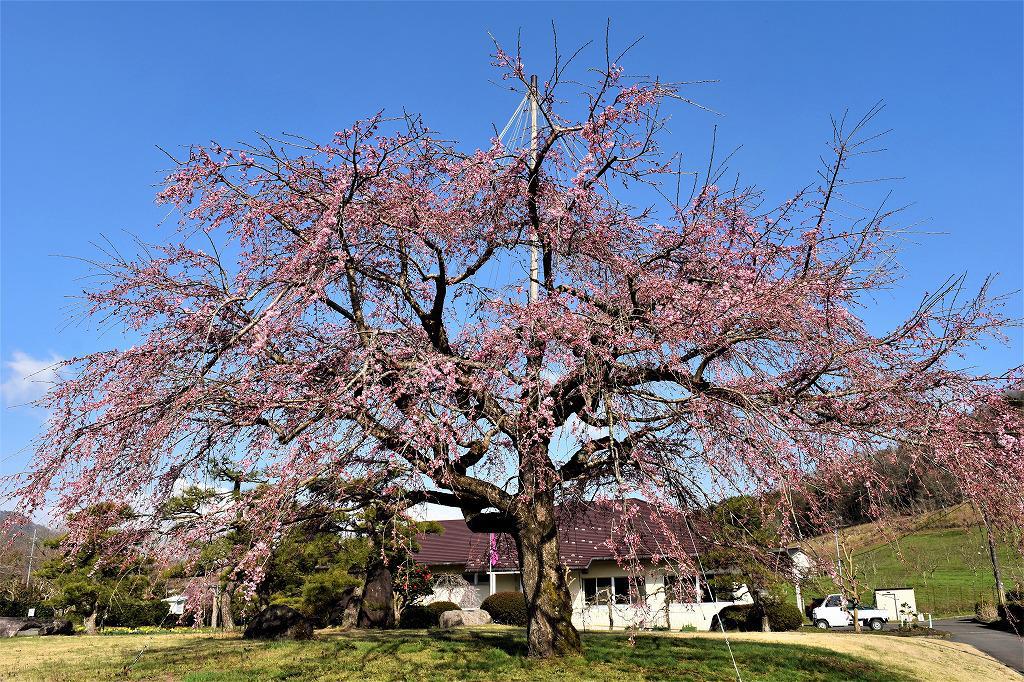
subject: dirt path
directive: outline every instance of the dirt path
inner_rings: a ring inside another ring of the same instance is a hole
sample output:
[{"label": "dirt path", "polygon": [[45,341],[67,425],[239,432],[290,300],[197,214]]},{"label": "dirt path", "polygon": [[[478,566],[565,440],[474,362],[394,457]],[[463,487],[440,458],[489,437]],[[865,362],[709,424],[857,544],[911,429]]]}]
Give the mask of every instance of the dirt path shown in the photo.
[{"label": "dirt path", "polygon": [[[729,638],[734,641],[744,640],[815,646],[860,657],[889,667],[902,669],[923,682],[976,682],[981,679],[990,682],[1023,682],[1024,677],[990,656],[964,643],[932,638],[909,638],[880,635],[858,635],[851,633],[782,632],[778,633],[730,633]],[[678,633],[670,636],[723,638],[720,633]]]}]

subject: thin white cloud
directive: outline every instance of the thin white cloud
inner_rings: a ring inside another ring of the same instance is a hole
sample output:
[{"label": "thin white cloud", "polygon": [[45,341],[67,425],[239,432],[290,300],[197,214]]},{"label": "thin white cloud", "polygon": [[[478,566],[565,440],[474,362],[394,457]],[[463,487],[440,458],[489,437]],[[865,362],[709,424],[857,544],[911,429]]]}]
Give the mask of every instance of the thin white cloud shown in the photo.
[{"label": "thin white cloud", "polygon": [[0,393],[3,397],[4,404],[8,406],[24,405],[41,397],[58,378],[56,365],[65,359],[52,352],[49,358],[35,358],[21,351],[12,351],[11,358],[4,362],[7,378],[0,386]]}]

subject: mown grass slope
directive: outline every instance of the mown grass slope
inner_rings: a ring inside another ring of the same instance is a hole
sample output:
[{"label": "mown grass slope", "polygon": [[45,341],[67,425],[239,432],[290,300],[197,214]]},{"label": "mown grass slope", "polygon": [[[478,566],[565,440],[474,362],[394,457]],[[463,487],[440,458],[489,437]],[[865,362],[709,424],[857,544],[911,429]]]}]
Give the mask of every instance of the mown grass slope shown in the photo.
[{"label": "mown grass slope", "polygon": [[[984,527],[980,519],[968,506],[960,506],[902,519],[891,525],[865,524],[844,529],[839,537],[843,545],[854,550],[854,565],[864,581],[863,599],[871,600],[873,588],[906,586],[915,588],[918,610],[941,616],[948,616],[972,613],[977,600],[994,598],[994,582]],[[1007,589],[1024,586],[1024,560],[1011,539],[1003,537],[998,553]],[[836,557],[835,536],[822,536],[805,544],[811,551],[830,560]],[[817,580],[806,596],[813,597],[834,590],[831,580]]]}]

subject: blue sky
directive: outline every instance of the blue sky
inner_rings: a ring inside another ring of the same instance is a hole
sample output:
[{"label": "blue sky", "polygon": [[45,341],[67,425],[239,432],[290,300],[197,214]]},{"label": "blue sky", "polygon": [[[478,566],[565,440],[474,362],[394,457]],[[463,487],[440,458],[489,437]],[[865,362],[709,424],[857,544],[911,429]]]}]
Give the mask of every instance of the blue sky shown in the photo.
[{"label": "blue sky", "polygon": [[[493,82],[488,31],[511,47],[521,27],[528,65],[543,75],[549,67],[552,19],[564,50],[602,36],[609,17],[614,45],[645,36],[625,63],[627,71],[677,80],[718,79],[720,83],[691,91],[695,99],[725,115],[720,117],[681,107],[674,115],[670,145],[700,167],[716,123],[720,150],[744,145],[730,166],[777,198],[811,182],[830,133],[829,114],[865,111],[880,98],[888,103],[877,128],[891,128],[885,155],[871,160],[863,175],[905,177],[895,187],[894,201],[910,204],[905,219],[919,227],[900,259],[908,274],[898,289],[881,297],[866,318],[878,328],[894,322],[950,274],[965,272],[974,286],[988,273],[999,273],[996,290],[1015,293],[1008,312],[1021,318],[1024,217],[1022,213],[1022,3],[507,4],[39,3],[5,2],[2,6],[2,144],[0,374],[0,475],[23,469],[44,415],[21,404],[36,395],[50,361],[126,343],[118,333],[78,322],[72,297],[85,286],[86,265],[72,257],[94,257],[101,234],[129,249],[129,231],[155,242],[169,237],[153,197],[165,160],[155,145],[170,149],[212,139],[228,143],[251,138],[253,131],[298,133],[322,138],[377,110],[421,112],[430,126],[470,146],[485,144],[494,123],[501,127],[519,99]],[[968,360],[982,370],[1000,371],[1024,361],[1021,332],[1014,330],[1009,345],[974,354]],[[592,47],[581,59],[599,64],[602,54]]]}]

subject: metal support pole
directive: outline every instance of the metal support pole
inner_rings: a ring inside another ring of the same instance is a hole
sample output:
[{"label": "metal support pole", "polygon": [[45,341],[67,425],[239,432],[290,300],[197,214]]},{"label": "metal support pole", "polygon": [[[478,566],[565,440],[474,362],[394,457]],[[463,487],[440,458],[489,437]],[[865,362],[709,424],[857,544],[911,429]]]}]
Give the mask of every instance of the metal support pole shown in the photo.
[{"label": "metal support pole", "polygon": [[839,530],[836,528],[835,533],[836,549],[838,566],[838,570],[840,579],[842,579],[843,575],[842,568],[842,562],[840,550]]},{"label": "metal support pole", "polygon": [[37,528],[33,527],[32,543],[29,557],[28,558],[28,562],[26,578],[26,587],[29,587],[31,578],[32,566],[34,558],[34,554],[37,538]]},{"label": "metal support pole", "polygon": [[[538,125],[538,84],[537,76],[533,75],[530,82],[530,109],[531,127],[530,150],[531,166],[530,173],[535,177],[540,173],[537,167],[537,151],[538,141],[537,137]],[[538,264],[538,247],[537,243],[539,236],[535,230],[531,230],[530,286],[529,291],[529,302],[534,303],[538,298],[539,269]]]}]

